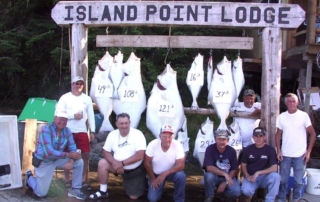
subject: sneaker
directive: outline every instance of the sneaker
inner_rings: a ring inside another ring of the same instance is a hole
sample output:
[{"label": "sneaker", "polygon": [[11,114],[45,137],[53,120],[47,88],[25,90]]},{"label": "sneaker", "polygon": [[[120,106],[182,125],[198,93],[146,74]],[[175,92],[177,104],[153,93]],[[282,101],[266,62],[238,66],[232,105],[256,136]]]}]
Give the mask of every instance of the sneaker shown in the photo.
[{"label": "sneaker", "polygon": [[29,177],[32,176],[33,176],[32,171],[30,170],[26,170],[25,175],[25,184],[28,189],[33,189],[29,186],[28,181]]},{"label": "sneaker", "polygon": [[213,198],[209,197],[208,197],[203,201],[206,202],[212,202],[213,200]]},{"label": "sneaker", "polygon": [[99,192],[98,190],[95,194],[91,194],[89,197],[90,199],[94,199],[107,198],[109,195],[107,191],[105,192],[103,192],[99,190]]},{"label": "sneaker", "polygon": [[86,195],[83,193],[82,193],[80,189],[72,189],[68,192],[68,196],[70,197],[74,197],[80,200],[84,200],[86,199]]}]

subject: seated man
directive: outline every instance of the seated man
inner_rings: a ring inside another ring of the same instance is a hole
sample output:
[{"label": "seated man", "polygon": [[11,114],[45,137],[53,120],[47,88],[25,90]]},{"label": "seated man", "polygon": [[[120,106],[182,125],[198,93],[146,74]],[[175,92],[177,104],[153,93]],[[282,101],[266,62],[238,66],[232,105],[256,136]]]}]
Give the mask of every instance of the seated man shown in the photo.
[{"label": "seated man", "polygon": [[[30,169],[26,171],[26,185],[29,189],[33,189],[34,193],[39,197],[43,197],[47,195],[51,182],[54,171],[56,167],[60,168],[64,168],[64,170],[69,170],[73,169],[73,173],[72,188],[68,193],[68,197],[75,197],[81,200],[85,200],[86,196],[81,192],[82,183],[83,161],[81,157],[81,154],[76,152],[77,149],[71,132],[66,126],[68,120],[66,111],[57,111],[55,115],[53,123],[49,124],[43,126],[39,134],[39,138],[37,144],[35,153],[33,158],[37,158],[41,161],[40,165],[35,165],[35,172],[37,177],[34,177]],[[68,147],[68,152],[64,152],[64,148]]]},{"label": "seated man", "polygon": [[110,172],[117,174],[121,174],[124,181],[125,190],[127,195],[129,195],[130,199],[135,200],[139,198],[139,196],[143,195],[146,189],[146,172],[142,162],[143,160],[144,154],[146,147],[146,140],[141,131],[130,127],[130,116],[126,113],[121,113],[116,116],[116,125],[118,129],[110,132],[105,142],[103,149],[103,159],[100,160],[98,164],[98,173],[100,185],[100,190],[89,196],[90,199],[107,198],[109,195],[107,189],[107,184]]},{"label": "seated man", "polygon": [[160,200],[162,193],[166,180],[172,181],[174,184],[174,194],[173,198],[175,202],[185,202],[185,194],[186,176],[183,170],[185,166],[185,162],[184,151],[182,145],[177,140],[173,139],[174,134],[173,129],[170,125],[163,125],[162,129],[158,139],[151,141],[147,147],[146,154],[144,160],[144,164],[149,176],[148,198],[150,202],[155,202]]},{"label": "seated man", "polygon": [[266,139],[266,135],[264,129],[260,127],[258,127],[253,130],[253,138],[255,143],[247,147],[243,154],[241,161],[241,165],[242,171],[244,175],[244,179],[242,183],[241,192],[243,193],[245,202],[251,201],[251,199],[255,192],[257,188],[268,188],[268,192],[265,198],[265,202],[274,202],[279,190],[280,176],[277,172],[278,165],[276,152],[274,148],[270,146],[265,143]]},{"label": "seated man", "polygon": [[205,183],[205,195],[206,197],[205,202],[209,202],[213,201],[214,195],[214,188],[217,187],[217,193],[225,193],[227,200],[233,201],[238,197],[239,197],[241,193],[240,189],[240,185],[236,178],[236,174],[238,165],[236,153],[235,149],[228,145],[229,137],[229,133],[224,130],[218,130],[215,134],[215,141],[216,143],[209,145],[206,149],[203,167],[205,171],[204,179]]}]

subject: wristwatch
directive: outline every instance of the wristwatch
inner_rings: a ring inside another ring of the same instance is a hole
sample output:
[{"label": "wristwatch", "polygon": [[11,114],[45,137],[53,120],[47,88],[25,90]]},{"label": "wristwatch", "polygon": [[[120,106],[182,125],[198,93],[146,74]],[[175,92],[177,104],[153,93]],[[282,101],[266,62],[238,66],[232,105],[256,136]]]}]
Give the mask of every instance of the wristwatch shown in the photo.
[{"label": "wristwatch", "polygon": [[227,180],[225,180],[226,184],[228,185],[229,184]]}]

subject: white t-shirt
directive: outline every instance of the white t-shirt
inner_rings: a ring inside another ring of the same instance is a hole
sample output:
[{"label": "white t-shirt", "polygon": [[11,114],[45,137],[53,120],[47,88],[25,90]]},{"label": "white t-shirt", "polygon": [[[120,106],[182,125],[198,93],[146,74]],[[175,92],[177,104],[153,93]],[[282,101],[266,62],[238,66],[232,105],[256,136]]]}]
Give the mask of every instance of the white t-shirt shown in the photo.
[{"label": "white t-shirt", "polygon": [[182,145],[177,140],[173,139],[169,148],[166,152],[163,151],[161,147],[161,140],[159,139],[153,139],[148,145],[146,151],[146,155],[152,158],[152,164],[153,172],[158,175],[172,168],[175,164],[178,159],[184,158],[184,151]]},{"label": "white t-shirt", "polygon": [[307,145],[307,135],[306,137],[307,132],[306,128],[310,126],[311,125],[311,121],[307,113],[304,112],[300,110],[296,110],[298,111],[292,114],[291,114],[287,111],[280,114],[277,120],[277,128],[281,129],[282,131],[282,142],[281,151],[283,156],[292,157],[299,157],[306,153]]},{"label": "white t-shirt", "polygon": [[[119,132],[119,129],[110,132],[108,135],[104,145],[103,149],[109,152],[114,152],[113,156],[115,160],[122,161],[134,155],[137,151],[142,150],[146,150],[146,140],[144,136],[141,131],[138,130],[131,127],[129,133],[126,137],[122,137]],[[141,160],[133,164],[127,165],[124,166],[124,169],[133,169],[137,167],[141,164],[143,160]]]},{"label": "white t-shirt", "polygon": [[[254,143],[253,138],[252,140],[253,129],[259,126],[260,119],[251,119],[245,118],[235,117],[239,125],[240,129],[240,133],[242,140],[242,146],[245,147],[246,147]],[[241,112],[248,112],[249,114],[251,113],[257,108],[261,110],[261,103],[255,102],[251,108],[247,108],[244,104],[245,103],[241,102],[239,107],[233,108],[230,110],[234,111],[235,110]]]},{"label": "white t-shirt", "polygon": [[[90,131],[95,132],[95,123],[93,107],[92,101],[90,97],[85,94],[82,93],[81,95],[77,96],[74,95],[70,92],[61,96],[57,105],[56,109],[62,109],[67,111],[68,117],[67,127],[71,130],[72,133],[87,132],[86,120],[88,119],[90,130]],[[81,110],[83,114],[83,118],[79,120],[75,120],[73,115],[77,113]]]}]

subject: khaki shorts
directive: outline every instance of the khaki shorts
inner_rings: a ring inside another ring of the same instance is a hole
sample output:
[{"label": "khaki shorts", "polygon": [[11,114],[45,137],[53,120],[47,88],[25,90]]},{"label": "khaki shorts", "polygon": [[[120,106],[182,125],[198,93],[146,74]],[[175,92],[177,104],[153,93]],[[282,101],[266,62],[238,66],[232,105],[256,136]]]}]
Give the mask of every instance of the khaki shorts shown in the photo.
[{"label": "khaki shorts", "polygon": [[147,188],[147,184],[146,171],[142,162],[141,164],[136,170],[125,172],[122,176],[124,183],[126,194],[130,196],[141,196],[145,193]]}]

